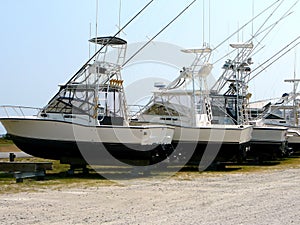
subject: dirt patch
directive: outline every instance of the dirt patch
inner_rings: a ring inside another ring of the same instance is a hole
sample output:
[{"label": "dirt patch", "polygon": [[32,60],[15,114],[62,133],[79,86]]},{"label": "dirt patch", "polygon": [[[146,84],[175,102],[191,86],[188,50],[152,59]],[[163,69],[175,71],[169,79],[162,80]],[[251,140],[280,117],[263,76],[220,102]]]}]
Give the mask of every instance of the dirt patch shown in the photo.
[{"label": "dirt patch", "polygon": [[287,169],[256,173],[227,173],[211,176],[204,176],[200,173],[188,179],[169,178],[163,181],[152,181],[148,179],[134,179],[126,185],[98,186],[85,188],[79,187],[71,188],[67,186],[57,190],[49,188],[34,192],[25,191],[13,194],[2,194],[0,200],[0,224],[105,224],[109,225],[130,224],[201,224],[205,225],[226,224],[300,224],[299,212],[300,208],[300,191],[299,187],[300,177],[300,169]]},{"label": "dirt patch", "polygon": [[12,144],[0,144],[0,152],[21,152],[21,150],[16,146]]}]

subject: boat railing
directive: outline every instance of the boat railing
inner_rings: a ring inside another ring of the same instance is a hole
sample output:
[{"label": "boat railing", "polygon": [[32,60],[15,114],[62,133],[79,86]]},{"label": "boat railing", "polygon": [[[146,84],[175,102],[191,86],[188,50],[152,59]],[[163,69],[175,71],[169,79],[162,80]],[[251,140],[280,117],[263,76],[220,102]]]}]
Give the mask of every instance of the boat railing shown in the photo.
[{"label": "boat railing", "polygon": [[128,105],[128,110],[129,118],[131,119],[135,119],[139,116],[140,116],[142,111],[143,111],[144,108],[145,110],[145,105]]},{"label": "boat railing", "polygon": [[3,105],[5,106],[0,106],[0,118],[8,118],[17,117],[24,118],[30,116],[37,116],[38,114],[42,109],[40,108],[31,107],[19,106]]}]

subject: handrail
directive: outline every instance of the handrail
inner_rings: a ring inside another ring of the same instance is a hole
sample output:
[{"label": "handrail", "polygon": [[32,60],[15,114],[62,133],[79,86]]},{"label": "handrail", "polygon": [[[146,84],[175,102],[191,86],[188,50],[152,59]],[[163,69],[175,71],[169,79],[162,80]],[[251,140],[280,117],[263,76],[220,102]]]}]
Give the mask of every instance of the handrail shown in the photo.
[{"label": "handrail", "polygon": [[[41,108],[31,107],[21,106],[3,105],[4,106],[0,106],[0,118],[4,118],[19,117],[23,118],[27,116],[34,116],[38,114],[42,109]],[[1,113],[5,112],[4,113],[4,114]]]}]

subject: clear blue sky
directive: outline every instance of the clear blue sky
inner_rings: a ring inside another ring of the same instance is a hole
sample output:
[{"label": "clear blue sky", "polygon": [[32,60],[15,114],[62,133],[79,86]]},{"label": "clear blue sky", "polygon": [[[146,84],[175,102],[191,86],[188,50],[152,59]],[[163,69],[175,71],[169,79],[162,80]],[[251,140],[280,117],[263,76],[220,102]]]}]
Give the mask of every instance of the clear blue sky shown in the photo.
[{"label": "clear blue sky", "polygon": [[[58,89],[57,85],[63,83],[77,71],[88,58],[89,48],[88,42],[91,22],[93,35],[95,31],[96,0],[16,0],[14,1],[1,1],[0,6],[1,10],[0,19],[1,34],[0,39],[0,105],[18,105],[43,107]],[[210,42],[210,46],[215,46],[247,21],[252,18],[252,6],[253,0],[230,0],[224,1],[210,0],[210,36],[208,30],[208,0],[205,0],[205,28],[203,29],[203,1],[199,1],[160,36],[156,40],[170,43],[187,48],[201,47],[203,42]],[[152,37],[192,0],[156,0],[145,13],[132,23],[126,30],[122,37],[130,43],[147,41],[147,36]],[[282,84],[284,79],[292,76],[294,69],[294,51],[292,51],[256,79],[252,84],[251,88],[255,99],[277,96],[288,91],[289,85]],[[293,10],[293,14],[279,24],[264,41],[265,49],[252,59],[257,63],[265,60],[300,34],[300,2]],[[105,1],[99,0],[99,6],[98,31],[99,35],[111,35],[116,32],[119,19],[119,8],[120,0]],[[149,1],[145,0],[122,0],[121,21],[123,25],[140,9]],[[254,7],[255,15],[275,0],[254,0]],[[280,10],[269,22],[275,22],[282,14],[288,8],[296,1],[292,0],[285,0]],[[239,39],[247,40],[251,34],[251,26],[239,34]],[[223,48],[214,53],[213,59],[217,59],[228,50],[229,41]],[[254,22],[254,29],[261,25],[269,13]],[[215,67],[214,76],[218,77],[221,72],[220,67]],[[236,42],[238,38],[237,34],[231,41]],[[203,30],[206,31],[203,40]],[[296,63],[299,69],[300,63]],[[298,52],[298,62],[300,57]]]}]

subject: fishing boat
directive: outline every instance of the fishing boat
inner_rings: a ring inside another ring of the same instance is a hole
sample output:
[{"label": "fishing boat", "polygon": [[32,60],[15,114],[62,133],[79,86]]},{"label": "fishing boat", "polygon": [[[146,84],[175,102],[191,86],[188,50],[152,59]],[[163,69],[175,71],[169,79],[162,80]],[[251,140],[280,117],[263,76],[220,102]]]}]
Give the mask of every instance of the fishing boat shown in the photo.
[{"label": "fishing boat", "polygon": [[[65,84],[60,86],[58,93],[52,98],[46,106],[40,109],[36,109],[36,113],[27,116],[24,112],[29,108],[2,106],[2,110],[6,115],[0,118],[1,122],[6,130],[8,135],[21,150],[33,156],[49,159],[61,160],[62,163],[77,164],[84,162],[90,164],[110,164],[143,162],[143,165],[151,164],[166,158],[170,152],[165,147],[171,143],[175,128],[163,125],[142,124],[134,126],[129,124],[126,102],[121,74],[121,66],[125,57],[127,41],[115,36],[99,37],[89,40],[94,44],[101,47],[90,60]],[[108,57],[107,53],[113,50],[117,52],[116,57]],[[13,116],[8,112],[17,112],[18,116]]]},{"label": "fishing boat", "polygon": [[[247,158],[253,158],[261,160],[285,156],[290,151],[287,145],[287,128],[274,125],[272,126],[267,126],[256,120],[250,120],[249,100],[252,94],[248,92],[249,80],[251,72],[252,59],[250,56],[254,46],[252,42],[248,43],[238,43],[230,44],[230,47],[237,51],[237,56],[233,59],[228,59],[223,66],[224,72],[212,88],[211,92],[211,96],[213,100],[214,113],[216,114],[216,123],[250,124],[254,126],[250,143],[251,143],[250,151],[247,152]],[[225,87],[225,91],[223,94],[222,91]]]},{"label": "fishing boat", "polygon": [[186,53],[191,53],[196,55],[194,62],[190,67],[185,67],[180,71],[180,75],[168,85],[157,85],[158,90],[154,91],[153,96],[149,103],[133,116],[134,119],[141,122],[151,122],[170,125],[175,127],[175,131],[172,144],[177,156],[175,160],[185,160],[187,164],[197,165],[198,164],[208,166],[215,162],[223,162],[240,160],[243,156],[249,144],[251,137],[252,129],[252,125],[230,125],[212,124],[212,114],[209,93],[206,80],[212,70],[212,66],[208,61],[212,50],[208,47],[199,49],[192,49],[182,50]]},{"label": "fishing boat", "polygon": [[284,93],[280,98],[274,99],[268,101],[264,100],[264,107],[258,107],[257,104],[252,104],[252,107],[261,112],[256,120],[260,123],[266,126],[276,126],[281,127],[287,129],[287,137],[288,145],[296,152],[300,150],[300,137],[299,114],[299,97],[298,99],[299,94],[297,90],[300,79],[293,78],[295,79],[286,79],[285,82],[293,83],[293,91],[289,93]]}]

